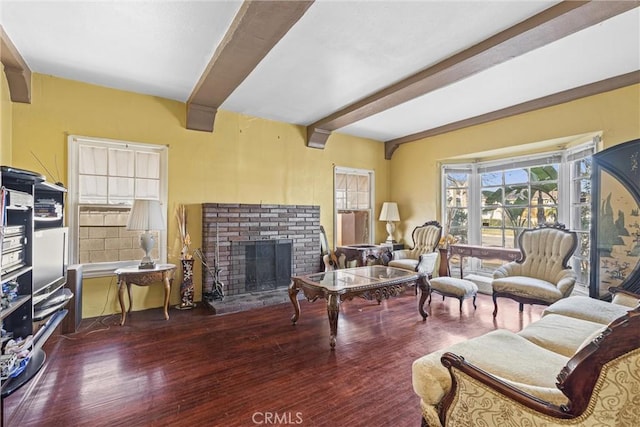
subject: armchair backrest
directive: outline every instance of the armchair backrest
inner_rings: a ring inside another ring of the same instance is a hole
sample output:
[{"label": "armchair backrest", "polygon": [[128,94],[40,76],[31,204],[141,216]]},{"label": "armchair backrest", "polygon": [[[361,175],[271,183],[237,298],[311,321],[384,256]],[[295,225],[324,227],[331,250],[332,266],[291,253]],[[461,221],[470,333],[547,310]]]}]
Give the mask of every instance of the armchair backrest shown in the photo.
[{"label": "armchair backrest", "polygon": [[430,253],[436,251],[439,242],[442,234],[442,226],[436,221],[429,221],[422,225],[415,228],[412,233],[413,247],[410,249],[411,253],[411,257],[417,259],[421,254]]},{"label": "armchair backrest", "polygon": [[568,261],[577,247],[577,233],[564,229],[564,225],[558,224],[549,225],[545,224],[536,228],[523,230],[519,236],[519,247],[522,253],[522,258],[516,262],[522,264],[522,275],[542,279],[553,283],[561,271],[568,268]]}]

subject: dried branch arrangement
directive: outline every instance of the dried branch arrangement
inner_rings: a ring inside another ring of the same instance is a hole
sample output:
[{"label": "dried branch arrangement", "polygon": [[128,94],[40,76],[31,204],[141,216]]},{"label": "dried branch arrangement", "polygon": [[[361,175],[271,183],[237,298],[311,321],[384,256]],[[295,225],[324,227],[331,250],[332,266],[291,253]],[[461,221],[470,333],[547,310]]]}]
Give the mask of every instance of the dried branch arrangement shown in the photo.
[{"label": "dried branch arrangement", "polygon": [[186,260],[192,259],[193,257],[189,252],[189,247],[191,243],[190,235],[187,230],[187,220],[186,209],[184,205],[180,204],[176,209],[175,213],[176,219],[178,223],[178,228],[182,245],[182,249],[180,253],[181,259]]}]

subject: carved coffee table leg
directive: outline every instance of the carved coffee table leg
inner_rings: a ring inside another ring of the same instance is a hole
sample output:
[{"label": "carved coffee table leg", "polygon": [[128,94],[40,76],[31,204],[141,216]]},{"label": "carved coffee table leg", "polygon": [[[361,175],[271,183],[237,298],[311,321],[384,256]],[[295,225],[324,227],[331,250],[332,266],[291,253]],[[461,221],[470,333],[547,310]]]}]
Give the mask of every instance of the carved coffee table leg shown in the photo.
[{"label": "carved coffee table leg", "polygon": [[337,328],[338,324],[339,304],[339,299],[338,295],[334,294],[329,294],[327,300],[327,309],[330,327],[330,342],[331,350],[334,350],[336,343]]},{"label": "carved coffee table leg", "polygon": [[297,295],[299,290],[293,281],[292,281],[289,287],[288,293],[291,301],[294,307],[295,313],[292,315],[291,320],[294,326],[298,319],[299,319],[300,311],[299,300],[298,302]]},{"label": "carved coffee table leg", "polygon": [[421,293],[420,299],[418,305],[419,314],[423,317],[424,322],[428,316],[428,315],[424,309],[424,304],[426,300],[429,293],[429,285],[427,277],[420,277],[417,282],[417,286],[419,286]]}]

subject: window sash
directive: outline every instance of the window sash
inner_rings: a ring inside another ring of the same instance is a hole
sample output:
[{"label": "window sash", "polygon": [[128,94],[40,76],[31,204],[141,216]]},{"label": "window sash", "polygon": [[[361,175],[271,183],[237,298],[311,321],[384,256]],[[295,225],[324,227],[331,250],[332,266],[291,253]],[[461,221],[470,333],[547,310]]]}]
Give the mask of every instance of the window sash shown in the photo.
[{"label": "window sash", "polygon": [[[160,200],[166,207],[168,196],[168,147],[160,145],[146,144],[70,135],[68,139],[69,166],[68,177],[70,190],[67,197],[68,222],[70,231],[70,259],[72,263],[80,263],[80,211],[90,209],[106,211],[115,209],[127,215],[134,198],[143,198]],[[126,261],[109,261],[88,263],[84,264],[84,274],[88,277],[111,275],[115,269],[136,262],[137,258]],[[167,255],[166,225],[164,230],[158,232],[157,249],[160,262],[166,262]],[[122,215],[119,215],[119,223],[113,229],[122,229]]]},{"label": "window sash", "polygon": [[374,172],[369,170],[354,169],[335,166],[334,171],[334,247],[338,239],[338,223],[340,215],[346,213],[366,212],[368,220],[365,226],[368,236],[369,241],[360,243],[373,243],[373,222]]}]

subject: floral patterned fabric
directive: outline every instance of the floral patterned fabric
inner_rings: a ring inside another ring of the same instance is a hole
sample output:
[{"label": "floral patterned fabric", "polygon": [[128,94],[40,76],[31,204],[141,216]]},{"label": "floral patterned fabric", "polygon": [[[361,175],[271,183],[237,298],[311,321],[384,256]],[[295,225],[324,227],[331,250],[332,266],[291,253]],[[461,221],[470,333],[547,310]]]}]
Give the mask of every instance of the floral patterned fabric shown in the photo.
[{"label": "floral patterned fabric", "polygon": [[577,418],[566,420],[550,417],[528,408],[508,398],[457,370],[453,370],[459,388],[453,402],[446,415],[446,426],[466,427],[491,426],[514,426],[549,427],[553,426],[608,427],[627,427],[640,426],[640,348],[612,361],[604,366],[586,411]]}]

